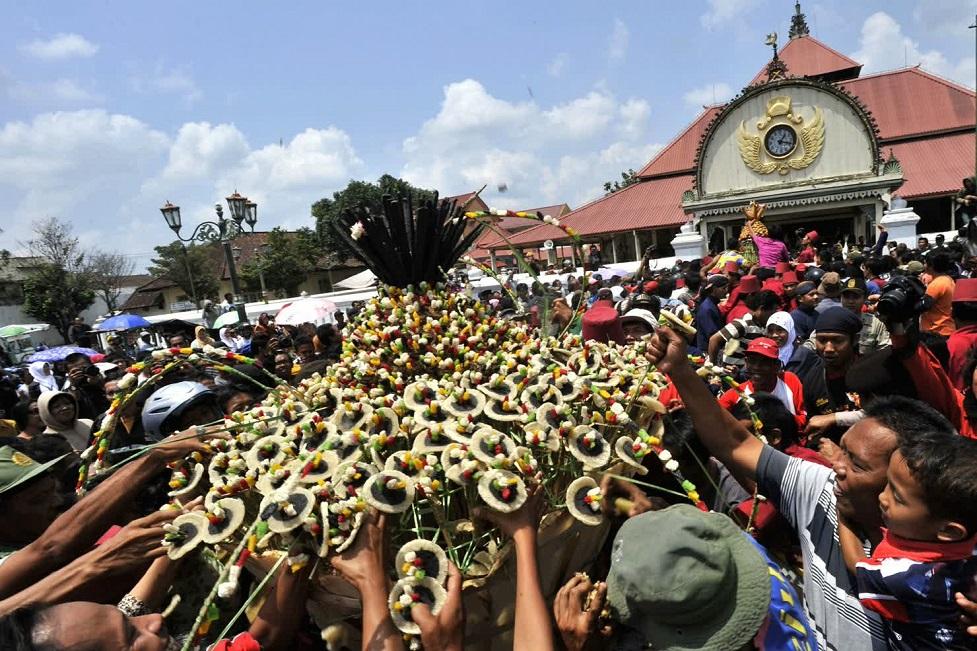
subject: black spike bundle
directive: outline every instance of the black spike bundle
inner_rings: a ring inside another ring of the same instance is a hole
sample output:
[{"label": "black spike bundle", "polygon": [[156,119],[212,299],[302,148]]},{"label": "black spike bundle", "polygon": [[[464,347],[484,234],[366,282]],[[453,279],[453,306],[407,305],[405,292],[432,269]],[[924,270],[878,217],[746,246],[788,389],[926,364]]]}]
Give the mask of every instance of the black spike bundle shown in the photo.
[{"label": "black spike bundle", "polygon": [[[400,287],[416,285],[422,281],[433,283],[443,280],[444,275],[471,247],[483,228],[481,224],[465,235],[467,220],[454,201],[438,201],[436,192],[434,199],[414,208],[411,196],[396,198],[386,194],[382,198],[379,214],[368,207],[360,206],[343,212],[332,225],[338,235],[365,265],[385,284]],[[352,237],[351,230],[358,221],[365,231],[357,240]]]}]

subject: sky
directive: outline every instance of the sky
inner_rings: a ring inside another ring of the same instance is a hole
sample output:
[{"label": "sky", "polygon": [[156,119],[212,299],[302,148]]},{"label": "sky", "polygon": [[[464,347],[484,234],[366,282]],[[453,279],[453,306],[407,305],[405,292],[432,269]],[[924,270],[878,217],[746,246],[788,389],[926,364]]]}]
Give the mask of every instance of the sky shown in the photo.
[{"label": "sky", "polygon": [[[236,190],[258,202],[259,230],[313,226],[309,205],[356,179],[374,180],[386,172],[451,196],[487,186],[483,196],[491,207],[521,209],[566,202],[574,208],[602,195],[602,184],[629,168],[639,169],[708,104],[729,100],[770,60],[764,36],[774,30],[785,44],[794,2],[783,0],[510,1],[336,2],[171,1],[166,3],[6,0],[0,12],[0,248],[21,252],[35,221],[51,216],[70,221],[84,246],[128,254],[141,271],[155,247],[173,240],[158,209],[166,200],[180,205],[185,226],[214,217],[213,204]],[[916,65],[970,87],[975,85],[975,0],[893,0],[886,2],[823,1],[802,3],[813,36],[864,64],[863,73]]]}]

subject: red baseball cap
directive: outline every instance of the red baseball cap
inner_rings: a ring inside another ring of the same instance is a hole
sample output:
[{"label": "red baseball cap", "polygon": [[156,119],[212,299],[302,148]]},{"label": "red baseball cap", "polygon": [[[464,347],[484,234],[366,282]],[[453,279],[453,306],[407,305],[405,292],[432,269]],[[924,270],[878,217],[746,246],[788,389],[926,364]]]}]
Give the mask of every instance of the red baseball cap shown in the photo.
[{"label": "red baseball cap", "polygon": [[785,262],[781,261],[776,264],[775,272],[779,275],[791,271],[791,266],[789,262]]},{"label": "red baseball cap", "polygon": [[795,270],[798,275],[802,275],[806,273],[807,267],[807,265],[803,263],[798,263],[795,269]]},{"label": "red baseball cap", "polygon": [[754,353],[772,359],[779,360],[779,349],[777,345],[772,339],[765,337],[760,337],[751,341],[746,350],[747,354]]},{"label": "red baseball cap", "polygon": [[798,274],[793,271],[788,271],[783,274],[781,279],[784,284],[793,283],[798,283],[799,281]]},{"label": "red baseball cap", "polygon": [[658,281],[647,281],[643,286],[643,292],[649,294],[653,293],[657,291],[659,287]]}]

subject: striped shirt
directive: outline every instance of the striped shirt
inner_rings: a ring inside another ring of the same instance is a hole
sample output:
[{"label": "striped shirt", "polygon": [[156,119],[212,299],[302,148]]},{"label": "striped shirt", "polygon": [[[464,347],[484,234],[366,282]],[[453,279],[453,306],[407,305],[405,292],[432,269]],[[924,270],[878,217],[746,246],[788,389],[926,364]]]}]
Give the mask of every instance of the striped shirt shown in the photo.
[{"label": "striped shirt", "polygon": [[752,314],[748,313],[742,317],[735,319],[721,329],[719,333],[725,344],[722,354],[722,365],[742,366],[745,364],[745,351],[752,340],[765,335],[765,327],[755,323]]},{"label": "striped shirt", "polygon": [[886,632],[879,616],[863,608],[859,601],[855,579],[846,569],[838,538],[834,471],[829,468],[784,454],[767,445],[761,455],[757,469],[758,490],[770,499],[795,529],[799,537],[804,561],[804,585],[805,607],[816,634],[820,651],[887,651]]}]

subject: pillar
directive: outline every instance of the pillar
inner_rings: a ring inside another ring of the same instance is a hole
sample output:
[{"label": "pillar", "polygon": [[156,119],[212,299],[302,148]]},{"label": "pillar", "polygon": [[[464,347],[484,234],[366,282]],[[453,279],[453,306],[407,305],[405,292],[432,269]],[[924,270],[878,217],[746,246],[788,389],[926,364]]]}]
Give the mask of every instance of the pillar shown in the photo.
[{"label": "pillar", "polygon": [[885,226],[889,234],[889,242],[905,243],[909,248],[915,248],[917,241],[917,226],[920,218],[902,197],[894,196],[891,201],[889,210],[885,211],[880,223]]},{"label": "pillar", "polygon": [[617,247],[616,236],[612,236],[611,239],[612,259],[614,263],[618,263],[618,254]]},{"label": "pillar", "polygon": [[671,240],[671,245],[674,250],[676,257],[684,261],[696,259],[704,257],[706,250],[706,238],[696,230],[691,219],[681,226],[679,233]]}]

